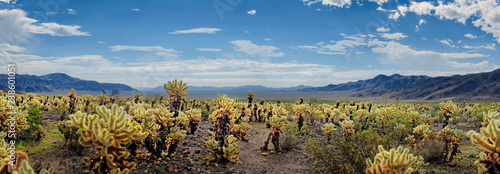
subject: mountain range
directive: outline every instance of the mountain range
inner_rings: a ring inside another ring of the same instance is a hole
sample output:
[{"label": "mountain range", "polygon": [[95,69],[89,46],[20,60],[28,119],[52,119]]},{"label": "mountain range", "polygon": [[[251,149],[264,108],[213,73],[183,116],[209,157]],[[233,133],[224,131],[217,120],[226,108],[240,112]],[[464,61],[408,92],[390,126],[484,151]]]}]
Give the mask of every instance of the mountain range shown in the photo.
[{"label": "mountain range", "polygon": [[[463,75],[458,75],[443,77],[432,77],[420,75],[416,76],[405,76],[398,74],[388,76],[382,74],[370,79],[338,84],[332,84],[321,87],[301,86],[282,88],[274,88],[257,85],[250,85],[234,87],[189,86],[188,91],[190,97],[198,98],[215,98],[216,94],[225,93],[236,97],[245,98],[248,91],[255,91],[256,95],[271,98],[285,98],[312,97],[319,98],[323,97],[330,98],[342,98],[346,97],[361,98],[377,98],[426,101],[455,100],[458,101],[500,101],[500,68],[495,71]],[[72,77],[62,73],[55,73],[40,76],[32,75],[16,75],[16,91],[35,93],[49,93],[53,92],[67,91],[73,88],[78,91],[90,91],[99,94],[102,90],[109,91],[116,90],[130,94],[140,92],[149,96],[164,95],[165,91],[162,86],[151,88],[141,88],[135,89],[124,84],[112,83],[100,83],[96,81],[84,80]],[[7,82],[7,75],[0,73],[0,81]],[[7,85],[1,85],[0,89],[5,89]]]},{"label": "mountain range", "polygon": [[[69,90],[73,88],[77,91],[93,91],[100,92],[103,90],[111,92],[113,90],[118,90],[119,92],[123,92],[127,91],[132,92],[139,92],[138,90],[131,87],[127,85],[115,83],[100,83],[96,81],[84,80],[77,78],[75,78],[63,73],[53,73],[51,74],[43,75],[39,76],[33,75],[27,75],[17,74],[15,77],[15,86],[17,91],[32,93],[48,93],[58,91],[65,91]],[[5,74],[0,74],[0,81],[7,82],[8,76]],[[4,89],[8,86],[1,85],[0,89]]]},{"label": "mountain range", "polygon": [[404,76],[397,74],[389,76],[383,75],[379,75],[372,79],[362,80],[355,82],[350,82],[336,85],[332,84],[323,87],[307,88],[301,90],[303,91],[313,92],[316,91],[337,91],[352,92],[351,97],[358,97],[360,98],[373,97],[396,98],[404,100],[422,100],[426,101],[439,100],[476,101],[500,101],[500,69],[490,72],[462,75],[457,75],[446,77],[412,76]]}]

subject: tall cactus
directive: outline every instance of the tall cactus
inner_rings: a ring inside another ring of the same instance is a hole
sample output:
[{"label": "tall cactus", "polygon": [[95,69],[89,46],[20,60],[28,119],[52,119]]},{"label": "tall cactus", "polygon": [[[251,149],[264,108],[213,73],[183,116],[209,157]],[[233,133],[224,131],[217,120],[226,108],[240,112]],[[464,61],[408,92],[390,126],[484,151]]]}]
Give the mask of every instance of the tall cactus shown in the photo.
[{"label": "tall cactus", "polygon": [[492,119],[487,126],[480,128],[480,133],[471,130],[467,134],[470,138],[473,144],[477,145],[482,149],[487,152],[487,154],[481,153],[479,158],[483,158],[478,160],[474,163],[478,166],[478,173],[500,173],[500,119]]},{"label": "tall cactus", "polygon": [[183,98],[188,96],[187,90],[188,88],[187,84],[182,82],[183,81],[177,81],[177,79],[173,80],[175,81],[168,81],[167,84],[164,84],[164,89],[166,90],[169,95],[169,110],[171,111],[178,112],[181,108],[183,104]]},{"label": "tall cactus", "polygon": [[235,116],[235,112],[236,100],[228,98],[226,95],[218,95],[218,99],[214,103],[220,108],[215,111],[210,115],[210,119],[215,130],[215,132],[212,132],[212,139],[206,142],[209,151],[212,156],[214,161],[219,162],[239,162],[238,155],[240,151],[239,148],[239,141],[232,135],[230,135],[231,121]]},{"label": "tall cactus", "polygon": [[123,108],[115,104],[113,104],[110,110],[103,105],[96,108],[98,115],[91,115],[78,111],[76,114],[70,115],[70,119],[69,124],[80,129],[76,132],[81,136],[80,143],[85,146],[93,146],[100,152],[98,157],[85,157],[83,161],[92,167],[92,171],[97,174],[114,172],[118,170],[126,170],[133,169],[136,164],[125,160],[130,154],[123,145],[127,144],[130,140],[143,139],[149,134],[142,131],[142,127],[135,121],[131,121],[132,119],[130,115],[126,114]]},{"label": "tall cactus", "polygon": [[272,130],[269,134],[267,139],[265,142],[263,147],[261,147],[261,150],[266,151],[268,150],[268,145],[270,140],[272,141],[275,151],[281,151],[279,141],[280,133],[283,133],[282,128],[287,125],[286,120],[286,116],[288,113],[285,108],[275,105],[273,107],[273,116],[267,119],[266,121],[267,123],[268,121],[271,126]]}]

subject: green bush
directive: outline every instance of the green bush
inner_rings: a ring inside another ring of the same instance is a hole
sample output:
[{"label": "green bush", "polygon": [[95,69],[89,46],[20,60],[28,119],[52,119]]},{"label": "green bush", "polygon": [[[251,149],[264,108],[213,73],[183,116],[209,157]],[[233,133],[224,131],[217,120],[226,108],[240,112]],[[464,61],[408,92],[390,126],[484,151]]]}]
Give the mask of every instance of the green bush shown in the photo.
[{"label": "green bush", "polygon": [[20,131],[20,137],[18,137],[22,140],[27,140],[32,141],[39,142],[44,136],[45,131],[41,125],[41,123],[43,119],[42,111],[36,106],[31,106],[28,111],[27,122],[29,126],[29,128],[25,130]]}]

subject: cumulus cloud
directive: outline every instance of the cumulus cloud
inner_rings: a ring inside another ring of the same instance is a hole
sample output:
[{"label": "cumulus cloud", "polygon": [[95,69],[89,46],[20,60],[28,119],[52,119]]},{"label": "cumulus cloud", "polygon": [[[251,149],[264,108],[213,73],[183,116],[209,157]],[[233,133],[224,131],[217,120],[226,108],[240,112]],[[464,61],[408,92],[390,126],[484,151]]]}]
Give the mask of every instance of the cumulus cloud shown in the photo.
[{"label": "cumulus cloud", "polygon": [[177,58],[180,56],[177,54],[181,52],[173,49],[166,49],[160,46],[140,46],[120,45],[114,45],[116,46],[111,46],[109,47],[111,52],[124,51],[137,51],[154,52],[154,54],[167,58]]},{"label": "cumulus cloud", "polygon": [[471,39],[475,39],[478,38],[478,37],[469,33],[465,34],[464,36]]},{"label": "cumulus cloud", "polygon": [[132,10],[132,11],[137,12],[141,11],[139,10],[141,9],[135,8],[133,9]]},{"label": "cumulus cloud", "polygon": [[492,34],[500,44],[500,24],[499,20],[500,12],[500,4],[495,0],[457,0],[450,2],[440,2],[436,4],[424,1],[425,2],[411,2],[411,4],[398,6],[399,11],[391,14],[394,20],[400,16],[404,16],[408,12],[412,12],[418,15],[430,15],[435,16],[442,20],[452,20],[464,24],[469,20],[476,27],[487,33]]},{"label": "cumulus cloud", "polygon": [[2,26],[2,30],[0,33],[0,42],[9,43],[23,43],[28,42],[29,38],[34,34],[47,34],[53,36],[88,36],[91,35],[87,32],[83,32],[79,30],[82,27],[75,25],[65,25],[54,23],[37,23],[37,20],[27,17],[27,13],[25,11],[18,9],[13,9],[11,10],[0,10],[0,26]]},{"label": "cumulus cloud", "polygon": [[176,30],[172,32],[169,32],[169,34],[189,34],[194,33],[211,34],[216,34],[216,32],[220,31],[223,29],[213,28],[193,28],[195,29],[181,30]]},{"label": "cumulus cloud", "polygon": [[235,51],[237,51],[245,53],[250,56],[261,57],[259,58],[276,57],[283,57],[285,54],[282,52],[275,52],[278,48],[273,46],[263,45],[257,45],[248,40],[234,40],[236,41],[231,41],[231,42],[234,46]]},{"label": "cumulus cloud", "polygon": [[255,15],[256,14],[256,10],[254,9],[249,11],[246,13],[250,15]]},{"label": "cumulus cloud", "polygon": [[381,32],[389,32],[390,30],[390,28],[382,27],[378,28],[377,27],[376,31]]},{"label": "cumulus cloud", "polygon": [[[458,59],[483,58],[489,56],[484,54],[476,53],[469,53],[465,52],[461,53],[444,53],[426,50],[417,50],[413,49],[409,46],[405,45],[392,41],[387,42],[383,41],[373,40],[370,44],[372,52],[385,55],[387,56],[383,59],[382,58],[382,63],[388,64],[399,65],[405,67],[409,67],[422,69],[433,70],[443,69],[447,67],[455,68],[459,66],[458,64],[462,64],[464,63],[459,63],[453,60]],[[463,62],[471,65],[474,63],[467,62]],[[490,68],[494,66],[490,64]]]},{"label": "cumulus cloud", "polygon": [[400,32],[396,33],[384,33],[380,34],[380,37],[387,39],[394,40],[400,40],[405,38],[408,37],[408,36],[402,33],[398,33]]}]

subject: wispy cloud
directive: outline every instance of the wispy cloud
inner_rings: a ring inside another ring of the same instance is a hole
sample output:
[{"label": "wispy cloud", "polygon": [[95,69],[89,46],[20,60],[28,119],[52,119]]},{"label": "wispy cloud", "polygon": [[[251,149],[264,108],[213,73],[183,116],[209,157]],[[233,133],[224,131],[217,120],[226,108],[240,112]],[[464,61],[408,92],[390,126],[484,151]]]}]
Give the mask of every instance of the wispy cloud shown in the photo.
[{"label": "wispy cloud", "polygon": [[120,45],[114,45],[116,46],[111,46],[109,47],[111,52],[124,51],[137,51],[154,52],[156,55],[168,58],[176,58],[180,56],[177,54],[181,52],[173,49],[167,49],[160,46],[140,46]]},{"label": "wispy cloud", "polygon": [[220,52],[221,50],[222,49],[208,48],[197,48],[196,50],[200,51],[215,52]]},{"label": "wispy cloud", "polygon": [[172,32],[169,32],[169,34],[188,34],[195,33],[212,34],[216,34],[216,32],[220,31],[223,29],[215,28],[193,28],[195,29],[181,30],[176,30]]},{"label": "wispy cloud", "polygon": [[253,44],[251,41],[247,40],[234,40],[236,41],[231,41],[231,42],[234,46],[235,51],[243,52],[252,57],[266,58],[269,57],[282,57],[286,54],[282,52],[275,52],[278,48],[273,46]]},{"label": "wispy cloud", "polygon": [[141,10],[137,8],[133,8],[132,11],[137,12],[139,12]]},{"label": "wispy cloud", "polygon": [[448,39],[442,39],[444,40],[440,40],[439,42],[450,47],[451,47],[455,48],[456,46],[452,44],[454,42],[452,40]]}]

